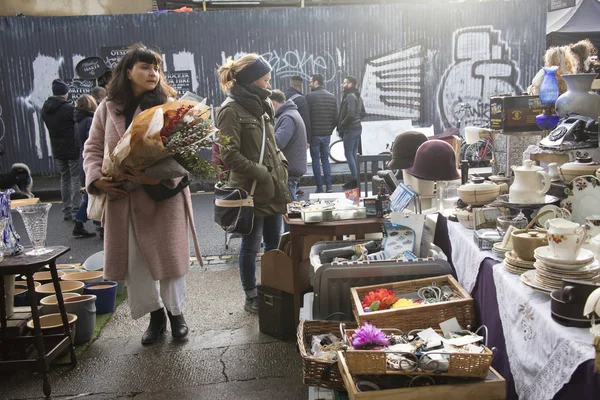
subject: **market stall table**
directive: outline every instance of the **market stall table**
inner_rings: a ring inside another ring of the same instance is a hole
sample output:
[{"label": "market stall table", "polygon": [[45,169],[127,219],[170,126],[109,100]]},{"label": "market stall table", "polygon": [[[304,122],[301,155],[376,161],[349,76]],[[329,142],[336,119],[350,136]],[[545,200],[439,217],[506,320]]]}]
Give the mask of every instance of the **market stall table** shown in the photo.
[{"label": "market stall table", "polygon": [[[448,226],[451,248],[446,249],[448,255],[452,254],[452,260],[461,284],[470,292],[475,301],[477,322],[488,327],[488,345],[499,349],[491,365],[507,380],[507,399],[600,399],[600,374],[594,373],[592,338],[587,329],[565,327],[552,320],[550,312],[550,299],[548,295],[536,292],[520,283],[518,275],[508,274],[490,252],[475,252],[472,230],[464,229],[459,223],[449,222]],[[511,331],[505,331],[504,327],[509,327]]]},{"label": "market stall table", "polygon": [[309,274],[310,264],[308,257],[304,257],[304,250],[305,238],[312,235],[330,237],[342,240],[344,235],[354,235],[358,239],[364,239],[367,233],[376,233],[382,231],[382,224],[387,219],[379,218],[366,218],[350,220],[332,221],[308,224],[306,224],[299,218],[290,218],[286,215],[284,219],[289,226],[289,230],[291,238],[291,254],[293,273],[295,322],[299,321],[299,311],[302,304],[302,296],[304,292],[308,290],[310,285],[307,278]]},{"label": "market stall table", "polygon": [[[71,249],[63,246],[48,247],[52,251],[43,255],[33,256],[26,255],[24,251],[21,255],[5,257],[0,266],[0,342],[4,348],[8,343],[20,343],[33,342],[37,351],[37,359],[23,359],[19,360],[5,359],[0,359],[0,370],[29,369],[42,373],[43,377],[43,392],[48,398],[51,393],[51,386],[47,374],[49,370],[50,363],[69,348],[72,365],[76,365],[76,358],[70,330],[56,267],[56,259]],[[4,276],[20,274],[26,275],[29,299],[34,325],[33,336],[11,337],[6,336],[7,323],[4,293]],[[48,264],[49,265],[64,329],[64,333],[43,336],[40,323],[40,318],[37,305],[38,301],[34,287],[33,274]],[[46,349],[47,339],[57,340],[57,344],[53,343],[50,349]]]}]

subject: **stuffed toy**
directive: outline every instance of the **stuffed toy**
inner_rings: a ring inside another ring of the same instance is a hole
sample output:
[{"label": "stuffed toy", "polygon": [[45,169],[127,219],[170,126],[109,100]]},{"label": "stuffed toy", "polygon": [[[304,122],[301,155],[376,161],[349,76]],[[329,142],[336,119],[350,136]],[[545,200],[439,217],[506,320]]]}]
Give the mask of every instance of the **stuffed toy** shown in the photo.
[{"label": "stuffed toy", "polygon": [[597,55],[597,50],[593,44],[589,39],[586,39],[570,45],[570,49],[573,54],[577,60],[577,64],[576,73],[585,73],[594,72],[591,65],[592,61],[591,57]]},{"label": "stuffed toy", "polygon": [[[560,75],[576,73],[577,63],[577,58],[571,51],[569,46],[564,46],[560,47],[552,47],[547,50],[544,57],[544,67],[558,66],[557,79],[559,86],[559,93],[562,94],[567,91],[567,84]],[[527,94],[532,95],[539,95],[539,90],[545,74],[543,69],[540,70],[533,79],[531,84],[527,90]]]}]

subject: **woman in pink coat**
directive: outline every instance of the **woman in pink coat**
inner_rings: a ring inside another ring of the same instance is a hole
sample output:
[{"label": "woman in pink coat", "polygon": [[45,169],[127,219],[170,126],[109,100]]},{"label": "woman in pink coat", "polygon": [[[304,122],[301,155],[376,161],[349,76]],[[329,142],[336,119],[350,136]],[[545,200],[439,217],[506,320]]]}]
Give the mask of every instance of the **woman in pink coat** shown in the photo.
[{"label": "woman in pink coat", "polygon": [[96,195],[104,192],[108,195],[103,217],[105,261],[104,273],[105,279],[118,281],[126,280],[132,317],[136,320],[150,312],[150,323],[142,338],[142,345],[156,342],[166,328],[165,306],[170,321],[172,336],[177,339],[185,338],[188,330],[182,311],[185,294],[185,275],[188,271],[190,260],[188,230],[191,229],[197,258],[201,261],[193,220],[190,192],[186,186],[187,179],[157,180],[138,172],[126,175],[126,179],[138,185],[134,190],[126,191],[121,186],[124,182],[103,176],[101,170],[105,147],[111,152],[135,116],[143,110],[167,102],[176,92],[165,82],[161,56],[155,52],[141,45],[134,45],[115,67],[106,102],[102,102],[95,114],[89,136],[84,148],[84,167],[88,193]]}]

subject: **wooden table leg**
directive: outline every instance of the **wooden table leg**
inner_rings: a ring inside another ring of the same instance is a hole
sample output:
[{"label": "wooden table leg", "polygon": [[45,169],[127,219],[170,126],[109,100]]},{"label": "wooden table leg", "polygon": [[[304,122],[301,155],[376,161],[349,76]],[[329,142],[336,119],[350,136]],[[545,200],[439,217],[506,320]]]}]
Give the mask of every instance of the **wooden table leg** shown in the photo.
[{"label": "wooden table leg", "polygon": [[58,304],[65,334],[68,336],[70,345],[69,346],[70,356],[72,366],[77,364],[75,352],[73,339],[70,328],[67,314],[65,306],[59,279],[57,272],[56,266],[56,262],[54,259],[49,265]]},{"label": "wooden table leg", "polygon": [[299,311],[302,304],[301,296],[302,296],[300,284],[300,265],[302,261],[302,252],[303,236],[298,234],[291,233],[291,252],[293,275],[294,301],[295,323],[298,324],[299,320]]},{"label": "wooden table leg", "polygon": [[37,304],[37,298],[32,273],[28,273],[26,274],[28,290],[28,295],[31,309],[34,328],[34,341],[38,354],[38,371],[42,373],[43,377],[43,391],[47,398],[49,397],[51,392],[51,387],[47,376],[49,368],[46,358],[46,352],[41,327]]}]

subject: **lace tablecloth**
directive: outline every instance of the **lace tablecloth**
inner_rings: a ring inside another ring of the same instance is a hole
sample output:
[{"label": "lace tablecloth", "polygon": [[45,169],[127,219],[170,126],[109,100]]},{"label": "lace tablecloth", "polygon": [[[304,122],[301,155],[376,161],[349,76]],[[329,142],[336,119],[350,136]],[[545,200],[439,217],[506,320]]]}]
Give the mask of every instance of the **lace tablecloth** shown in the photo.
[{"label": "lace tablecloth", "polygon": [[517,394],[523,400],[537,400],[552,399],[562,386],[569,382],[574,372],[580,364],[596,356],[592,343],[592,337],[587,328],[569,328],[556,323],[551,317],[549,295],[535,291],[520,283],[518,275],[509,274],[500,263],[494,266],[494,282],[496,287],[498,305],[508,356]]},{"label": "lace tablecloth", "polygon": [[475,285],[479,273],[479,269],[484,259],[488,257],[497,259],[491,251],[483,251],[479,249],[473,238],[473,230],[465,228],[459,222],[448,222],[448,232],[452,248],[452,254],[451,258],[456,271],[459,282],[468,293],[471,293]]}]

